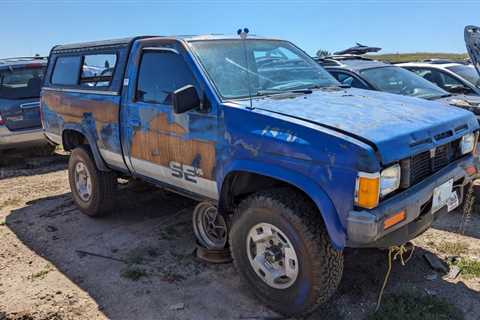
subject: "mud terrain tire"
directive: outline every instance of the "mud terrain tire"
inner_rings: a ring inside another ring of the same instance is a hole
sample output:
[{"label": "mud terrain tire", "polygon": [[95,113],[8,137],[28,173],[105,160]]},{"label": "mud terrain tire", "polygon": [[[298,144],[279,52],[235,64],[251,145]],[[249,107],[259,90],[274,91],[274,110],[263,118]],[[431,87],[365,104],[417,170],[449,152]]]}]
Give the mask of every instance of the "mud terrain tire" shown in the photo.
[{"label": "mud terrain tire", "polygon": [[[115,191],[116,191],[117,183],[115,174],[111,172],[106,172],[98,170],[93,159],[93,157],[88,146],[79,146],[72,151],[69,161],[68,168],[69,183],[74,201],[80,210],[85,214],[91,217],[100,217],[110,212],[114,205]],[[76,187],[75,173],[76,167],[78,165],[86,167],[91,183],[91,193],[87,200],[83,199]]]},{"label": "mud terrain tire", "polygon": [[[256,296],[266,305],[275,311],[286,316],[306,316],[328,300],[336,290],[341,280],[343,269],[343,253],[333,248],[319,213],[310,201],[301,194],[292,189],[286,188],[255,193],[241,202],[236,211],[229,239],[235,267],[242,277],[250,286]],[[254,270],[248,256],[247,240],[250,230],[259,223],[267,223],[279,229],[291,242],[298,258],[298,276],[290,287],[283,289],[274,288],[266,283]]]}]

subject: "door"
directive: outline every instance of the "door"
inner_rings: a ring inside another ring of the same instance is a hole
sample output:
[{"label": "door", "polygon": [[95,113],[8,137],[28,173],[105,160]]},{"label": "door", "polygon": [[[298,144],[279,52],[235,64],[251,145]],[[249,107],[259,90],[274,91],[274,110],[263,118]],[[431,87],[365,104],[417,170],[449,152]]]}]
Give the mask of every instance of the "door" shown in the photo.
[{"label": "door", "polygon": [[0,112],[8,129],[13,131],[18,130],[40,128],[41,124],[39,106],[39,100],[41,87],[43,79],[44,68],[38,67],[33,68],[11,68],[0,71]]},{"label": "door", "polygon": [[136,59],[138,67],[137,72],[129,72],[129,76],[134,74],[135,80],[135,85],[130,85],[126,116],[127,127],[126,150],[129,156],[129,163],[135,174],[156,180],[192,193],[214,199],[218,198],[217,184],[215,180],[217,128],[217,118],[215,110],[211,109],[206,111],[195,110],[180,114],[174,114],[172,106],[172,92],[186,85],[194,85],[200,97],[204,96],[201,92],[199,84],[192,71],[193,64],[186,61],[186,53],[181,51],[180,45],[156,42],[157,47],[146,47],[139,49]]}]

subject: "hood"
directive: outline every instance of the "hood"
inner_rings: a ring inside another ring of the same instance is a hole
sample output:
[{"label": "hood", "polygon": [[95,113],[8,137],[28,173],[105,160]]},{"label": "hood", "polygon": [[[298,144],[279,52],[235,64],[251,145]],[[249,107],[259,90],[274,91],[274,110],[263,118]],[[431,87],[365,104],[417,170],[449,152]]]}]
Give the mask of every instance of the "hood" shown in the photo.
[{"label": "hood", "polygon": [[467,50],[471,60],[480,76],[480,27],[472,26],[466,26],[464,32],[464,36]]},{"label": "hood", "polygon": [[457,108],[450,107],[444,104],[421,99],[375,91],[357,89],[316,90],[312,93],[288,98],[278,98],[274,96],[253,100],[253,107],[258,110],[266,111],[290,117],[291,121],[302,120],[311,122],[346,134],[371,145],[379,154],[383,163],[387,164],[405,158],[414,154],[448,142],[478,127],[478,122],[471,112]]},{"label": "hood", "polygon": [[442,98],[441,98],[434,101],[440,102],[451,105],[452,106],[459,107],[468,110],[472,112],[476,115],[480,115],[480,97],[478,96],[466,95],[453,95],[448,97]]}]

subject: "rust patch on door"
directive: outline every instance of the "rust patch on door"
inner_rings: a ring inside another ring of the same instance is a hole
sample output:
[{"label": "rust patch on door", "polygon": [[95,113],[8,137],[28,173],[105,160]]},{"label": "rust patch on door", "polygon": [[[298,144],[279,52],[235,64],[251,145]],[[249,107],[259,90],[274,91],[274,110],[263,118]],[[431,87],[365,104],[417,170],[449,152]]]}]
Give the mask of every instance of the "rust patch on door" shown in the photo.
[{"label": "rust patch on door", "polygon": [[91,113],[95,121],[102,123],[118,123],[118,115],[119,107],[116,103],[109,101],[102,101],[91,99],[79,99],[73,98],[52,92],[44,92],[42,98],[45,104],[52,110],[66,119],[68,119],[73,122],[80,122],[84,116],[85,113]]},{"label": "rust patch on door", "polygon": [[151,162],[163,166],[168,167],[171,161],[175,161],[180,163],[194,166],[201,169],[203,173],[203,177],[210,180],[214,180],[215,154],[215,143],[197,140],[185,139],[183,135],[187,132],[182,126],[176,123],[169,124],[165,113],[153,118],[150,123],[149,130],[145,131],[139,129],[134,132],[131,145],[131,157]]}]

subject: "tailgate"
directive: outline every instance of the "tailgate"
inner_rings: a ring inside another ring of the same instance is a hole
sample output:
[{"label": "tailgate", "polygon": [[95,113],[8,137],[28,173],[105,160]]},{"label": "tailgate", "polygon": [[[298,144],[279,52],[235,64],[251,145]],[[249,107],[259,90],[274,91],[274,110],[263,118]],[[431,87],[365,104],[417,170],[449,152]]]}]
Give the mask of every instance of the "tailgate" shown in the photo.
[{"label": "tailgate", "polygon": [[0,100],[0,114],[5,122],[5,124],[9,130],[14,131],[18,130],[38,128],[41,127],[39,104],[38,100],[27,99],[29,100],[10,101],[6,100]]}]

